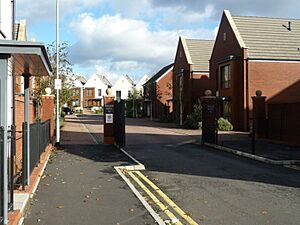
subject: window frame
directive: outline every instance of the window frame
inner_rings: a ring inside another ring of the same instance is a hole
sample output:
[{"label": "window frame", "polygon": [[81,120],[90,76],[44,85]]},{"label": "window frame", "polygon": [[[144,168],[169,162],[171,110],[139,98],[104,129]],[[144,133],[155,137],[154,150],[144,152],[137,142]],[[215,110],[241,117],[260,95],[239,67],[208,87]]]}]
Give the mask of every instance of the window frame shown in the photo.
[{"label": "window frame", "polygon": [[[232,72],[231,65],[232,64],[224,64],[226,65],[221,65],[220,68],[220,77],[221,85],[221,89],[227,89],[231,88],[232,77],[231,70]],[[227,70],[225,69],[228,68]]]}]

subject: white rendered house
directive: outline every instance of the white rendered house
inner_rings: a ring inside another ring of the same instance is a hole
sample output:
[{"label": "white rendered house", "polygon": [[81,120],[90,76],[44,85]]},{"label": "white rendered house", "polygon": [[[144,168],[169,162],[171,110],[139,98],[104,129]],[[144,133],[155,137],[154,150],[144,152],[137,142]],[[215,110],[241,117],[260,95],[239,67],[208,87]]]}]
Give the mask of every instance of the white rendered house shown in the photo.
[{"label": "white rendered house", "polygon": [[136,90],[143,95],[143,86],[150,78],[146,73],[139,81],[136,86]]},{"label": "white rendered house", "polygon": [[132,79],[127,75],[122,75],[116,82],[112,87],[113,93],[116,99],[118,98],[123,99],[127,99],[130,94],[133,90],[135,86],[135,85]]},{"label": "white rendered house", "polygon": [[94,106],[103,106],[103,97],[107,95],[106,91],[108,87],[111,87],[111,83],[108,80],[104,75],[94,74],[87,80],[87,81],[84,86],[84,100],[83,107]]}]

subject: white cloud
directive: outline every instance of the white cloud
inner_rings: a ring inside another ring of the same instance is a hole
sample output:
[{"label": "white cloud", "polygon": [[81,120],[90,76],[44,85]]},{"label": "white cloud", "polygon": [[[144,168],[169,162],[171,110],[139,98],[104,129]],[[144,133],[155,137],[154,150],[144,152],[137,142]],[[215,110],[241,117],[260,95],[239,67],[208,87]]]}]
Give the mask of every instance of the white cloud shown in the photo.
[{"label": "white cloud", "polygon": [[179,35],[196,38],[204,38],[206,39],[214,37],[214,31],[207,29],[185,30],[174,30],[168,31],[164,30],[150,31],[149,24],[144,21],[132,19],[124,18],[119,15],[112,16],[106,15],[98,18],[91,14],[84,13],[79,15],[70,25],[74,33],[77,35],[78,41],[71,47],[70,52],[73,63],[80,64],[90,64],[99,60],[103,63],[110,64],[110,70],[118,72],[131,72],[135,70],[145,69],[152,72],[153,69],[161,67],[173,61],[177,45]]},{"label": "white cloud", "polygon": [[[55,21],[56,15],[56,0],[39,0],[35,1],[29,0],[17,0],[16,2],[17,14],[18,18],[24,19],[25,18],[29,24],[40,23],[38,22],[43,22],[47,20]],[[60,0],[60,13],[62,17],[69,14],[78,13],[96,6],[101,4],[105,0]]]}]

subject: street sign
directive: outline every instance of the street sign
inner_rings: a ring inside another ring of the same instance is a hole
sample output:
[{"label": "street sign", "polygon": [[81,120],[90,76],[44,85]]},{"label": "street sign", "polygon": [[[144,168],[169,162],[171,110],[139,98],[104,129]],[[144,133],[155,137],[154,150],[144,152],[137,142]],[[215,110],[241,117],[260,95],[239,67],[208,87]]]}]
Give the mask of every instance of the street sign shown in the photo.
[{"label": "street sign", "polygon": [[55,89],[57,90],[61,90],[62,86],[61,79],[55,79]]}]

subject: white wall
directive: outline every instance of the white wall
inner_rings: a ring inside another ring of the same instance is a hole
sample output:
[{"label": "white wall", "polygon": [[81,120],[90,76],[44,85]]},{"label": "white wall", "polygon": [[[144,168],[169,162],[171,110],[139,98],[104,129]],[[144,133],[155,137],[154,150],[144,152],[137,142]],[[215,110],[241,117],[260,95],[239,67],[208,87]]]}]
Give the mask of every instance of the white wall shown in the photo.
[{"label": "white wall", "polygon": [[[95,88],[95,96],[93,97],[98,98],[103,98],[103,96],[106,96],[106,91],[108,87],[107,85],[102,82],[102,80],[98,77],[99,76],[95,74],[93,75],[89,78],[84,86],[86,88]],[[98,89],[101,89],[101,96],[98,95]]]},{"label": "white wall", "polygon": [[116,96],[116,92],[119,91],[121,91],[121,99],[127,99],[128,97],[128,91],[132,91],[133,89],[133,85],[124,77],[126,76],[121,76],[113,86],[112,88],[114,96]]},{"label": "white wall", "polygon": [[[1,18],[0,28],[6,37],[7,41],[12,39],[12,7],[11,0],[0,0],[0,20]],[[9,65],[8,72],[9,73],[8,80],[8,89],[7,96],[8,102],[7,115],[7,119],[8,125],[11,125],[12,123],[12,83],[11,68],[11,64],[9,61]],[[2,40],[3,39],[1,34],[0,36]]]},{"label": "white wall", "polygon": [[2,32],[5,34],[6,38],[6,39],[11,40],[12,38],[12,7],[11,0],[1,0],[0,3],[1,23],[0,27]]}]

